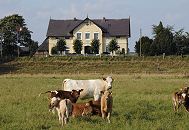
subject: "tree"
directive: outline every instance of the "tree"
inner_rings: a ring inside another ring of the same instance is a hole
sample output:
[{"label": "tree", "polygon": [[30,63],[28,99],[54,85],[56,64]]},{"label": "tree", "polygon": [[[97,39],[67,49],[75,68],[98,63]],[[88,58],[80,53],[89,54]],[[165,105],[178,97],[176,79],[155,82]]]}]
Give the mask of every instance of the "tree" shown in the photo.
[{"label": "tree", "polygon": [[117,50],[118,50],[119,47],[117,42],[116,39],[112,39],[109,44],[109,51],[112,52],[112,56],[114,51],[115,52]]},{"label": "tree", "polygon": [[51,54],[58,54],[57,47],[57,46],[53,47],[51,50]]},{"label": "tree", "polygon": [[19,14],[15,14],[13,15],[4,17],[4,18],[0,20],[0,29],[2,33],[3,37],[3,51],[4,55],[11,55],[16,56],[15,49],[16,51],[19,45],[18,43],[20,43],[20,45],[28,47],[31,42],[32,42],[31,35],[31,31],[29,31],[25,23],[25,21],[23,17],[18,15]]},{"label": "tree", "polygon": [[66,50],[66,43],[65,39],[60,39],[57,43],[57,51],[61,51],[60,52],[62,55],[62,52]]},{"label": "tree", "polygon": [[164,27],[161,21],[160,22],[158,26],[154,25],[153,26],[154,41],[153,41],[155,45],[156,43],[157,50],[156,50],[158,55],[165,53],[167,55],[171,55],[176,53],[176,45],[173,41],[173,35],[172,30],[173,32],[173,27],[171,26]]},{"label": "tree", "polygon": [[184,29],[180,29],[180,30],[175,32],[174,34],[174,38],[173,41],[176,45],[177,48],[176,53],[179,54],[189,54],[189,35],[186,31],[184,34]]},{"label": "tree", "polygon": [[[146,36],[142,36],[144,37],[141,37],[141,51],[142,55],[149,56],[151,51],[151,48],[150,47],[153,41],[153,40]],[[135,48],[136,54],[137,52],[139,56],[140,54],[140,39],[136,42]]]},{"label": "tree", "polygon": [[95,39],[91,42],[91,48],[93,53],[95,54],[99,54],[99,50],[100,44],[99,40]]},{"label": "tree", "polygon": [[81,40],[76,39],[73,44],[73,48],[74,50],[77,54],[81,54],[81,52],[83,44]]}]

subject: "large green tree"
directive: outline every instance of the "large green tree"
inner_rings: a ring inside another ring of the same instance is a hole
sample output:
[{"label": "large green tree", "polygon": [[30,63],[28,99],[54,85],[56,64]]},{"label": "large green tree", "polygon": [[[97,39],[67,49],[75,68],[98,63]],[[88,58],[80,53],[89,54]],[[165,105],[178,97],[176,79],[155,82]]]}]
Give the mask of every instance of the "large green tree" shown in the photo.
[{"label": "large green tree", "polygon": [[60,52],[62,55],[62,52],[66,50],[66,43],[65,39],[60,39],[57,43],[57,51],[61,51]]},{"label": "large green tree", "polygon": [[109,44],[109,50],[112,54],[113,56],[113,52],[114,52],[119,49],[118,42],[117,43],[116,39],[112,39]]},{"label": "large green tree", "polygon": [[176,45],[173,41],[174,36],[173,35],[172,30],[173,32],[173,27],[170,26],[164,27],[161,21],[158,26],[154,25],[153,26],[154,41],[153,41],[156,46],[157,50],[156,51],[158,52],[155,52],[159,55],[163,54],[164,52],[167,55],[172,55],[176,53]]},{"label": "large green tree", "polygon": [[95,54],[99,54],[100,41],[96,39],[94,39],[93,41],[92,39],[91,46],[92,52]]},{"label": "large green tree", "polygon": [[[2,38],[3,44],[3,54],[6,55],[16,55],[15,49],[16,51],[17,49],[19,44],[19,46],[33,47],[32,46],[31,44],[37,44],[31,38],[31,32],[27,27],[25,23],[25,21],[23,17],[18,15],[19,14],[15,14],[13,15],[7,16],[1,19],[0,20],[0,31],[2,36],[3,34],[3,40]],[[32,50],[31,47],[30,50]]]},{"label": "large green tree", "polygon": [[78,54],[81,54],[83,44],[81,40],[76,39],[73,43],[73,47],[74,51]]},{"label": "large green tree", "polygon": [[[146,36],[142,36],[144,37],[141,37],[141,54],[145,56],[147,56],[151,55],[151,50],[154,48],[151,48],[152,42],[153,44],[153,40]],[[140,54],[140,39],[136,42],[135,49],[136,52],[139,56]]]},{"label": "large green tree", "polygon": [[177,54],[189,54],[189,33],[188,32],[184,32],[184,29],[180,29],[180,30],[175,32],[174,35],[174,39],[173,40],[177,47]]}]

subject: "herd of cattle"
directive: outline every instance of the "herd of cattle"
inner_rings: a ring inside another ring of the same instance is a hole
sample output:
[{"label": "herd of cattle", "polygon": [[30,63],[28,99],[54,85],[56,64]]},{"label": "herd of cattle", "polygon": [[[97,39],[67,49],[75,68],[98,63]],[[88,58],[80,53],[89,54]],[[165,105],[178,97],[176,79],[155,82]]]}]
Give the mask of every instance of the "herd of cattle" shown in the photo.
[{"label": "herd of cattle", "polygon": [[[102,117],[103,119],[107,118],[109,124],[110,122],[110,118],[112,110],[113,101],[111,87],[112,89],[112,84],[113,80],[111,76],[102,79],[88,80],[79,80],[65,79],[62,84],[62,89],[64,90],[60,90],[48,91],[43,93],[39,93],[42,94],[49,93],[49,97],[50,101],[49,106],[49,110],[52,111],[57,110],[59,121],[62,125],[67,124],[68,121],[70,116],[74,117],[90,115],[98,115]],[[83,99],[85,99],[94,98],[94,99],[84,103],[76,103],[78,99],[78,98]]]}]

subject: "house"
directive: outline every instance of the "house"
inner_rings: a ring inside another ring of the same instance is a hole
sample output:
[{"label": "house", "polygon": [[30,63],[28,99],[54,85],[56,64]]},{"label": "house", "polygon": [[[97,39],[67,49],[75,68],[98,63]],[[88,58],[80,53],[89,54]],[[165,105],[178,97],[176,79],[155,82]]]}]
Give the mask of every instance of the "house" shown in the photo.
[{"label": "house", "polygon": [[[81,54],[84,54],[91,53],[90,47],[93,39],[97,39],[100,41],[100,45],[99,52],[100,54],[109,52],[108,46],[111,40],[115,38],[117,41],[119,46],[120,51],[124,49],[126,54],[127,52],[128,54],[128,37],[129,39],[131,35],[130,32],[130,18],[126,19],[105,19],[107,18],[99,19],[90,19],[87,17],[86,19],[82,20],[74,18],[75,19],[67,20],[56,20],[50,19],[49,23],[46,37],[45,41],[39,48],[40,51],[48,51],[49,55],[52,55],[51,51],[53,47],[55,47],[59,39],[64,38],[66,42],[66,53],[75,53],[74,49],[73,48],[73,43],[75,39],[77,39],[82,40],[83,44],[83,48],[82,49]],[[47,49],[43,49],[43,45],[45,48]]]}]

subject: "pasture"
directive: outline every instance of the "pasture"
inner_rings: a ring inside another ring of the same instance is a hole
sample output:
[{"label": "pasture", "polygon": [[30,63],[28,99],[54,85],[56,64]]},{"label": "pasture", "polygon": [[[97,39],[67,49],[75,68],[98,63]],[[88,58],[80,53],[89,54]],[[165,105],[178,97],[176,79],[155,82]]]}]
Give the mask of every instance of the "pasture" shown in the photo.
[{"label": "pasture", "polygon": [[[61,89],[62,80],[66,78],[81,79],[89,79],[98,78],[102,77],[98,75],[77,74],[71,75],[44,75],[40,74],[36,75],[29,75],[23,74],[17,75],[0,75],[0,130],[7,130],[33,129],[37,130],[40,129],[55,130],[59,129],[70,130],[129,130],[149,129],[151,130],[170,129],[170,130],[177,129],[183,130],[189,128],[189,115],[182,106],[178,114],[173,111],[172,101],[171,97],[173,92],[177,90],[185,84],[189,85],[189,81],[188,77],[173,75],[156,75],[158,74],[150,75],[142,74],[120,75],[111,75],[114,79],[113,86],[113,111],[111,119],[112,123],[108,125],[107,121],[102,120],[101,117],[95,116],[93,117],[71,118],[69,123],[63,128],[59,125],[57,114],[53,114],[48,111],[48,104],[47,95],[38,96],[39,93],[49,90]],[[86,102],[86,101],[80,100],[77,102]]]}]

